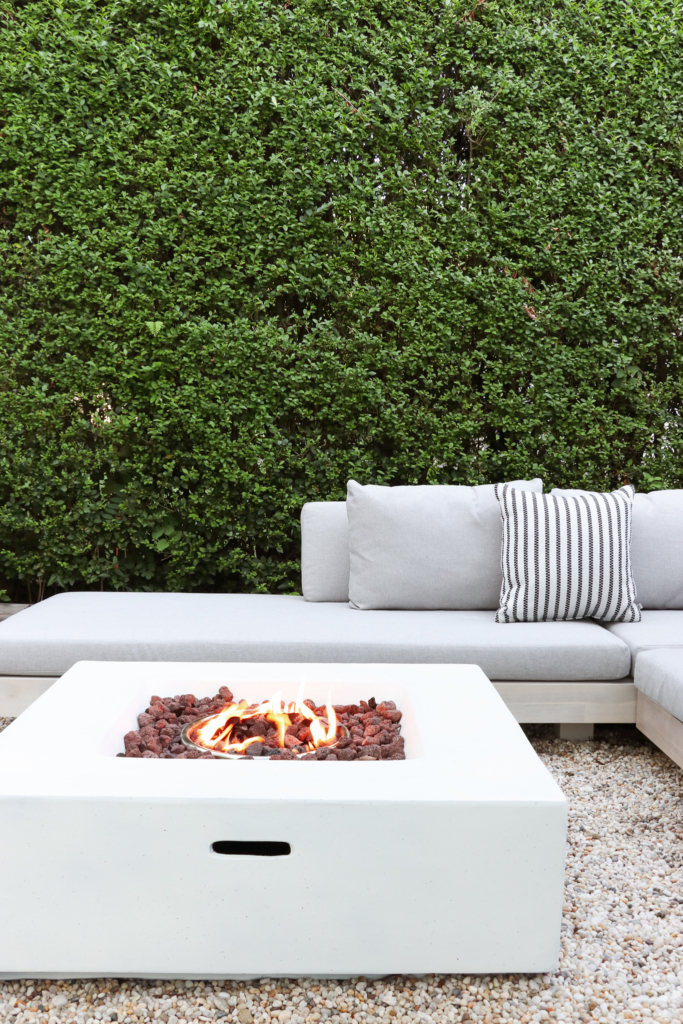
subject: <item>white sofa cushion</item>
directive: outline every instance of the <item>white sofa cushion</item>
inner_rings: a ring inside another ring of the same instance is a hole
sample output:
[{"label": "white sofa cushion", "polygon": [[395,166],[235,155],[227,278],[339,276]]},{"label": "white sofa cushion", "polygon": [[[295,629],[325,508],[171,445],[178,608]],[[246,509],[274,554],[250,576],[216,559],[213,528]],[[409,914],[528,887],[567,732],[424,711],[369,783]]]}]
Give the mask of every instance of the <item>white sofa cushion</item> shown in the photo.
[{"label": "white sofa cushion", "polygon": [[[358,609],[494,609],[498,607],[502,578],[500,557],[502,533],[501,516],[493,485],[465,486],[437,485],[387,487],[372,485],[363,486],[352,480],[347,485],[350,561],[349,600]],[[514,482],[517,488],[542,492],[542,480]]]},{"label": "white sofa cushion", "polygon": [[670,648],[645,651],[637,656],[635,667],[634,681],[636,688],[645,695],[678,719],[683,722],[683,650]]},{"label": "white sofa cushion", "polygon": [[683,490],[678,489],[636,494],[634,503],[632,545],[631,552],[633,573],[638,599],[645,609],[683,609]]},{"label": "white sofa cushion", "polygon": [[642,617],[641,623],[606,623],[605,628],[628,644],[631,653],[633,667],[639,652],[655,648],[672,648],[683,647],[683,610],[645,610],[641,613]]},{"label": "white sofa cushion", "polygon": [[579,495],[567,495],[553,492],[549,495],[537,494],[505,484],[496,487],[503,523],[502,563],[503,581],[496,621],[502,623],[593,618],[605,621],[639,622],[641,617],[632,576],[630,556],[632,512],[634,489],[629,485],[610,493],[585,492]]},{"label": "white sofa cushion", "polygon": [[301,568],[303,597],[308,601],[317,602],[339,602],[348,601],[349,580],[349,536],[346,501],[312,502],[304,504],[301,513]]},{"label": "white sofa cushion", "polygon": [[358,612],[345,603],[312,603],[295,596],[210,594],[72,593],[53,597],[0,623],[0,674],[59,675],[80,660],[404,663],[476,663],[492,679],[545,680],[605,680],[622,678],[629,670],[628,646],[593,622],[518,623],[504,628],[495,623],[493,611],[386,611]]}]

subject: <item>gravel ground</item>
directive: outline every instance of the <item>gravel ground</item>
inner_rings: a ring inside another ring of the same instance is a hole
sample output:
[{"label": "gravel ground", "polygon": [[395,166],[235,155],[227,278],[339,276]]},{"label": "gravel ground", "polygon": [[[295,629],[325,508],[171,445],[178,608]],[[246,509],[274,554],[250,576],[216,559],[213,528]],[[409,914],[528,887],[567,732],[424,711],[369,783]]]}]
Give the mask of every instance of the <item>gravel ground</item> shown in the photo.
[{"label": "gravel ground", "polygon": [[329,1019],[332,1024],[351,1022],[457,1022],[602,1021],[683,1021],[683,856],[683,808],[680,770],[664,755],[655,749],[632,727],[597,727],[595,742],[571,744],[554,739],[550,728],[537,726],[526,730],[536,750],[570,799],[570,820],[561,959],[558,971],[550,975],[475,977],[450,976],[394,977],[375,982],[361,978],[337,983],[303,979],[287,981],[262,979],[254,983],[163,982],[107,979],[81,982],[0,982],[0,1021],[18,1024],[29,1021],[54,1022],[122,1021],[137,1024],[158,1019],[167,1024],[223,1019],[226,1024],[266,1024],[277,1021],[306,1024]]}]

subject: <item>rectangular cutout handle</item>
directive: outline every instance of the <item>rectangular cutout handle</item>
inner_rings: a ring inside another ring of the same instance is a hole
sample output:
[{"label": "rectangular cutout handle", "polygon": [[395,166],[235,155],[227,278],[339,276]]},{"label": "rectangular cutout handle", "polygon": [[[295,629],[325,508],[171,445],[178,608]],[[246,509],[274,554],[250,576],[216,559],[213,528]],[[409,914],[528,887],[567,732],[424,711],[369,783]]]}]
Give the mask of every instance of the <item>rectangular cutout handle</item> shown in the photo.
[{"label": "rectangular cutout handle", "polygon": [[217,841],[212,844],[211,848],[213,852],[222,855],[258,856],[263,857],[283,856],[291,854],[291,844],[283,842],[253,841]]}]

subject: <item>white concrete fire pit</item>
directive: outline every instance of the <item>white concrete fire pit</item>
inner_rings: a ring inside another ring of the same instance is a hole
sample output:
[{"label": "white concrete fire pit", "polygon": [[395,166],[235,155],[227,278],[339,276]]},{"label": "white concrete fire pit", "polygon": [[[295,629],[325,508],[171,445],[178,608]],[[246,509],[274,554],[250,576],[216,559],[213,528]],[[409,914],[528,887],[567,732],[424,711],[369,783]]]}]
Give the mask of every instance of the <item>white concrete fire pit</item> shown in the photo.
[{"label": "white concrete fire pit", "polygon": [[[0,735],[0,977],[136,976],[221,978],[379,975],[393,973],[547,972],[557,965],[565,851],[566,802],[492,685],[476,666],[394,665],[84,663],[75,666]],[[393,700],[401,711],[406,760],[367,761],[178,760],[115,757],[151,695],[184,692],[208,696],[224,685],[251,703],[269,698],[277,691],[294,700],[304,680],[308,699],[345,704],[364,699]]]}]

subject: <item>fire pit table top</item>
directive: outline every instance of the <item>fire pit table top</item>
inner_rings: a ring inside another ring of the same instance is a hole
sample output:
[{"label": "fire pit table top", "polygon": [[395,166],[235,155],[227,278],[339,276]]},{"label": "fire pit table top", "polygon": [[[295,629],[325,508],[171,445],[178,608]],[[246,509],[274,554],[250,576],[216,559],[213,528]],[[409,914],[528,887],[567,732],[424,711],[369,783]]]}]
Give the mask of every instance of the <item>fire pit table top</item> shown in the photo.
[{"label": "fire pit table top", "polygon": [[[347,801],[537,801],[564,806],[564,797],[481,668],[470,665],[82,662],[74,666],[0,735],[0,798],[23,796],[98,797],[253,800],[328,801],[339,797]],[[328,762],[134,759],[118,757],[124,733],[137,727],[137,718],[153,693],[192,692],[201,697],[227,684],[237,697],[254,702],[268,699],[281,690],[283,700],[295,699],[303,683],[305,696],[323,704],[331,693],[333,704],[349,704],[362,699],[393,700],[401,711],[406,761]]]}]

